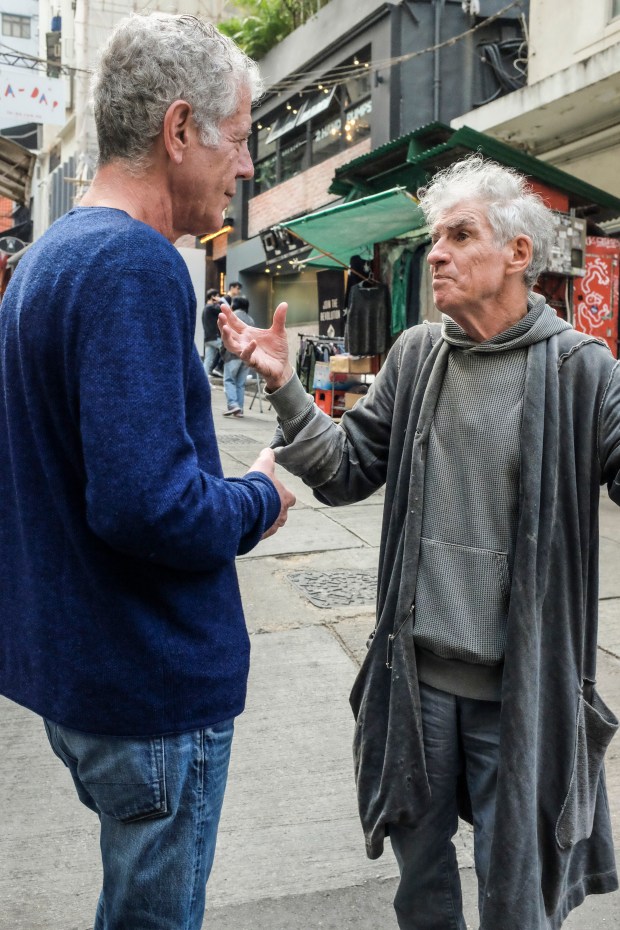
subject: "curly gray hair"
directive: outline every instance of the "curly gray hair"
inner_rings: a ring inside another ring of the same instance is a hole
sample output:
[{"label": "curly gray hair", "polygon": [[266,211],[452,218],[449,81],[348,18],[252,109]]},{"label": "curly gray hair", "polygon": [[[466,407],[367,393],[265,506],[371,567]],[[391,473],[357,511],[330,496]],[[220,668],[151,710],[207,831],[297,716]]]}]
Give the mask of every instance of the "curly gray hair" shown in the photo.
[{"label": "curly gray hair", "polygon": [[437,173],[427,185],[418,190],[419,203],[429,224],[434,225],[443,212],[466,200],[479,200],[487,205],[487,216],[494,232],[497,245],[501,247],[518,235],[526,235],[532,240],[533,250],[532,259],[524,274],[524,282],[529,289],[535,284],[542,271],[547,267],[554,236],[553,214],[539,195],[533,192],[525,177],[515,170],[485,159],[479,154],[474,154],[459,161]]},{"label": "curly gray hair", "polygon": [[204,145],[218,145],[220,123],[236,112],[241,91],[247,87],[253,101],[260,95],[262,87],[257,65],[229,38],[223,35],[212,25],[193,16],[153,13],[146,15],[133,14],[119,22],[102,50],[97,68],[90,83],[99,147],[99,164],[104,165],[115,159],[126,159],[133,170],[142,170],[149,163],[149,152],[162,127],[164,115],[172,102],[181,99],[189,102]]}]

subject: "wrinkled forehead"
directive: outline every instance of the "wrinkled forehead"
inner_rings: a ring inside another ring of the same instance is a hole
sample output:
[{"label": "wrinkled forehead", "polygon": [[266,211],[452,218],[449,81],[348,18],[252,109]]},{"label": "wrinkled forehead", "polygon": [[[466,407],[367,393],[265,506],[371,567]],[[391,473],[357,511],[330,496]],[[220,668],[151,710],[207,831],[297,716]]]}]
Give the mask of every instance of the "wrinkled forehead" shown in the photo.
[{"label": "wrinkled forehead", "polygon": [[488,215],[488,205],[482,201],[464,201],[447,207],[439,212],[430,230],[433,236],[459,229],[476,230],[488,230],[490,226]]}]

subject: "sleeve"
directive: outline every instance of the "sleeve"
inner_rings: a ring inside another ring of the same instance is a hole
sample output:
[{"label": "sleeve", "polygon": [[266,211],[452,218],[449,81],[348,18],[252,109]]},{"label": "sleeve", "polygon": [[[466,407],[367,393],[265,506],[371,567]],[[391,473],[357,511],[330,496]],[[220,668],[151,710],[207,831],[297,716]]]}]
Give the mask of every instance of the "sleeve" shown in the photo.
[{"label": "sleeve", "polygon": [[600,410],[598,429],[602,481],[607,484],[609,496],[616,504],[620,505],[620,362],[616,362],[609,377]]},{"label": "sleeve", "polygon": [[[276,448],[276,460],[286,469],[300,478],[315,491],[315,495],[324,502],[334,505],[350,503],[365,499],[385,482],[398,371],[400,347],[397,343],[365,396],[349,411],[345,413],[339,425],[315,406],[313,415],[293,437],[289,443]],[[286,442],[286,426],[296,417],[307,418],[304,398],[309,398],[294,375],[290,382],[281,389],[286,398],[274,403],[277,414],[284,413],[291,419],[283,421],[283,437]]]},{"label": "sleeve", "polygon": [[193,345],[194,308],[187,284],[164,272],[128,271],[107,285],[105,304],[100,301],[78,345],[79,364],[78,407],[86,487],[86,519],[93,532],[115,549],[170,567],[198,571],[214,569],[233,560],[238,553],[250,550],[277,518],[281,501],[273,483],[260,473],[250,473],[243,478],[228,480],[200,469],[195,446],[186,426],[186,399]]}]

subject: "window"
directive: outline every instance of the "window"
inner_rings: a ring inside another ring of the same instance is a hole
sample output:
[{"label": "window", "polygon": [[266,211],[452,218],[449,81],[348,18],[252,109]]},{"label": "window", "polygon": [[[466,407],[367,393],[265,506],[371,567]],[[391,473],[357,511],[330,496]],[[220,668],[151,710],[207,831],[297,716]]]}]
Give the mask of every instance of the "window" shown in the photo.
[{"label": "window", "polygon": [[342,117],[339,115],[329,117],[317,125],[313,124],[312,149],[312,159],[314,164],[328,159],[342,150]]},{"label": "window", "polygon": [[369,97],[368,99],[348,109],[345,114],[345,123],[344,127],[345,139],[347,146],[355,144],[370,135],[371,125],[372,102]]},{"label": "window", "polygon": [[254,185],[254,193],[258,194],[275,186],[277,182],[277,157],[275,153],[255,164]]},{"label": "window", "polygon": [[280,180],[284,181],[305,169],[308,165],[305,160],[307,148],[305,130],[302,134],[291,140],[286,139],[286,144],[281,144],[280,153]]},{"label": "window", "polygon": [[2,13],[2,35],[14,38],[31,39],[31,18],[26,16]]},{"label": "window", "polygon": [[620,0],[611,0],[611,18],[620,17]]},{"label": "window", "polygon": [[254,125],[253,155],[255,166],[253,196],[276,185],[354,145],[370,135],[372,110],[370,72],[370,46],[364,50],[341,64],[318,83],[293,96],[280,108],[274,111],[263,121],[259,120]]}]

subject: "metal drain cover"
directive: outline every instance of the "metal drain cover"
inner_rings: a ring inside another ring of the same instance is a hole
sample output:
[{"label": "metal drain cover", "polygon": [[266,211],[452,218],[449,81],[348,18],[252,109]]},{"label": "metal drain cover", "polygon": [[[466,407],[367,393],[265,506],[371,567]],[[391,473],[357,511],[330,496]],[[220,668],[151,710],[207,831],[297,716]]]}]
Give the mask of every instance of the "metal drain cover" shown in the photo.
[{"label": "metal drain cover", "polygon": [[291,572],[286,575],[291,584],[303,593],[311,603],[320,608],[374,604],[376,598],[377,584],[377,573],[342,569],[331,572],[309,571],[303,571]]}]

